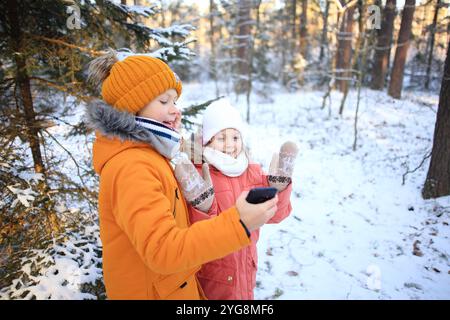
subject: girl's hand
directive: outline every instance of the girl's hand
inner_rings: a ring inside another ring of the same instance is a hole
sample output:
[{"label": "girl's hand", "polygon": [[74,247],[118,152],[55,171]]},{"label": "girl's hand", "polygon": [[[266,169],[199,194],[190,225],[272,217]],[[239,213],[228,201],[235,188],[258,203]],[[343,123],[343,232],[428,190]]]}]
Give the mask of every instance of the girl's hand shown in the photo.
[{"label": "girl's hand", "polygon": [[214,192],[210,175],[208,164],[204,163],[202,167],[202,175],[200,175],[195,167],[187,157],[182,159],[175,165],[175,176],[181,187],[183,195],[190,204],[201,211],[207,213],[213,204],[214,196]]},{"label": "girl's hand", "polygon": [[269,186],[274,187],[279,191],[282,191],[291,183],[293,170],[294,170],[295,162],[298,152],[298,148],[296,144],[292,142],[288,141],[283,144],[280,149],[280,153],[274,153],[270,165],[268,179]]}]

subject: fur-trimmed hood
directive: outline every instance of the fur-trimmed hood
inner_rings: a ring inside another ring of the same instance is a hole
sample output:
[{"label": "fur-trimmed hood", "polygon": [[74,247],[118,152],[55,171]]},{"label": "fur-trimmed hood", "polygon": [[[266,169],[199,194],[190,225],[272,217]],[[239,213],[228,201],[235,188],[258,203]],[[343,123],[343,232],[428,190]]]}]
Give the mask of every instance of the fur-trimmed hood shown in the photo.
[{"label": "fur-trimmed hood", "polygon": [[134,114],[117,110],[100,100],[95,100],[89,104],[86,108],[85,120],[88,127],[96,131],[96,139],[93,148],[93,163],[95,171],[100,174],[104,166],[112,157],[125,150],[131,148],[140,148],[145,147],[154,149],[151,142],[152,140],[151,133],[136,123]]},{"label": "fur-trimmed hood", "polygon": [[118,138],[122,141],[128,140],[138,142],[150,143],[151,139],[151,134],[144,128],[138,125],[135,120],[135,115],[130,113],[117,110],[101,100],[95,100],[86,107],[86,123],[88,127],[94,130],[98,130],[103,135],[110,138]]}]

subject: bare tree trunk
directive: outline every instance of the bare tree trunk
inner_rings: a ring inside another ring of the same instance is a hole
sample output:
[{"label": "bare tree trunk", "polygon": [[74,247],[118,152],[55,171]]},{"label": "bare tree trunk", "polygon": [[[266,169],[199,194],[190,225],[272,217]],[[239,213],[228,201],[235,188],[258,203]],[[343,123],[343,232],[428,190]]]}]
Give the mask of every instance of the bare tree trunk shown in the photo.
[{"label": "bare tree trunk", "polygon": [[430,46],[428,60],[426,73],[425,88],[429,89],[430,80],[430,76],[432,63],[434,49],[435,41],[435,35],[436,31],[437,19],[439,11],[441,4],[441,0],[437,0],[432,26],[430,32]]},{"label": "bare tree trunk", "polygon": [[[342,78],[336,81],[336,85],[337,89],[345,94],[348,92],[349,86],[349,80],[352,74],[349,69],[351,68],[352,47],[353,33],[353,18],[355,10],[355,5],[354,5],[346,10],[342,19],[340,30],[338,36],[338,43],[336,68],[338,73],[338,78]],[[346,2],[341,0],[343,6]]]},{"label": "bare tree trunk", "polygon": [[403,11],[401,25],[397,42],[397,47],[393,65],[389,87],[388,94],[394,98],[399,99],[401,98],[401,93],[403,85],[404,71],[411,35],[411,30],[412,24],[415,8],[415,0],[406,0],[404,9]]},{"label": "bare tree trunk", "polygon": [[450,195],[450,42],[448,45],[447,54],[441,88],[439,104],[436,121],[430,166],[427,175],[422,192],[423,199],[435,198],[443,196]]},{"label": "bare tree trunk", "polygon": [[247,92],[248,88],[248,78],[247,78],[249,71],[249,49],[251,41],[251,19],[250,14],[252,6],[252,0],[238,0],[237,35],[237,56],[238,60],[236,73],[237,73],[238,78],[236,82],[235,89],[236,93],[242,93]]},{"label": "bare tree trunk", "polygon": [[307,13],[308,7],[308,2],[307,0],[303,0],[302,3],[302,11],[300,20],[300,52],[304,59],[308,59],[308,17]]},{"label": "bare tree trunk", "polygon": [[214,30],[214,18],[217,8],[214,2],[214,0],[210,0],[209,14],[210,32],[210,45],[211,49],[210,62],[210,73],[213,80],[215,84],[216,94],[217,97],[219,93],[219,92],[217,80],[217,76],[216,55],[215,43]]},{"label": "bare tree trunk", "polygon": [[294,57],[297,50],[297,29],[296,31],[297,25],[297,1],[295,0],[291,0],[290,5],[291,5],[290,10],[290,20],[292,24],[291,29],[292,35],[291,39],[288,40],[289,44],[289,48],[288,56],[290,56],[290,58],[291,70],[295,70],[296,61]]},{"label": "bare tree trunk", "polygon": [[[349,78],[353,78],[354,69],[360,71],[360,64],[358,63],[363,45],[364,45],[365,33],[365,28],[364,30],[366,19],[365,20],[366,5],[362,0],[359,0],[358,3],[359,19],[358,28],[359,32],[358,33],[358,37],[355,48],[355,51],[353,55],[353,62],[350,64],[352,71],[346,72]],[[339,115],[342,115],[345,104],[348,94],[348,86],[343,95],[340,106],[339,111]],[[358,92],[360,92],[360,86],[358,86]],[[349,83],[350,79],[348,80],[343,80]],[[357,77],[359,80],[359,73]]]},{"label": "bare tree trunk", "polygon": [[296,14],[297,16],[296,10],[297,6],[297,2],[296,0],[292,0],[291,17],[292,15],[292,41],[294,45],[294,48],[292,49],[295,49],[296,37],[297,37],[296,32]]},{"label": "bare tree trunk", "polygon": [[[250,124],[250,100],[252,89],[252,76],[253,68],[254,50],[254,46],[255,44],[253,40],[251,42],[249,56],[248,80],[247,92],[246,94],[247,108],[247,112],[246,119],[249,124]],[[255,39],[256,37],[256,33],[258,32],[259,28],[260,19],[259,18],[259,11],[261,3],[261,0],[257,0],[255,3],[256,17],[256,28],[254,28],[254,33],[251,38]]]},{"label": "bare tree trunk", "polygon": [[383,11],[383,18],[381,28],[378,32],[378,38],[377,45],[375,49],[375,53],[374,62],[372,73],[372,89],[378,90],[382,90],[384,88],[386,75],[388,70],[388,65],[393,35],[393,26],[395,17],[396,5],[396,0],[387,0],[386,5]]},{"label": "bare tree trunk", "polygon": [[322,62],[324,57],[324,52],[325,48],[328,44],[328,39],[327,35],[328,31],[328,19],[330,2],[328,0],[326,3],[325,11],[323,17],[323,26],[321,40],[321,45],[320,50],[319,61]]}]

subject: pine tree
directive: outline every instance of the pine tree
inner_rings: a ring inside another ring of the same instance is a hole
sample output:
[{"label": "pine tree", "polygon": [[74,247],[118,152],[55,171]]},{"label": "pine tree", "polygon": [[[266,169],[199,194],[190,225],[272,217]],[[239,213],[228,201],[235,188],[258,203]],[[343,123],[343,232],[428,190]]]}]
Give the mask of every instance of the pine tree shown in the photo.
[{"label": "pine tree", "polygon": [[[64,117],[78,108],[97,94],[85,81],[85,65],[109,47],[116,49],[122,47],[140,52],[152,52],[154,56],[172,63],[177,60],[189,58],[193,53],[187,48],[186,38],[192,29],[191,25],[175,25],[164,28],[151,28],[140,22],[141,18],[148,19],[158,14],[158,8],[123,4],[107,0],[85,1],[43,0],[39,1],[9,0],[0,2],[0,105],[1,134],[0,139],[0,153],[2,161],[0,169],[0,229],[2,233],[0,239],[0,252],[10,252],[9,257],[19,254],[16,260],[7,260],[6,265],[20,262],[25,249],[40,247],[64,232],[69,223],[65,215],[76,217],[73,213],[61,212],[63,207],[68,208],[75,202],[83,209],[81,215],[87,214],[87,219],[93,219],[88,211],[94,214],[96,198],[95,187],[96,179],[90,164],[81,157],[70,152],[65,145],[71,137],[82,137],[88,133],[83,123],[71,124]],[[50,128],[59,125],[68,125],[73,129],[60,141]],[[9,272],[5,274],[0,273],[0,287],[7,285],[15,273]],[[76,166],[73,173],[68,174],[61,169],[69,164]],[[88,220],[79,220],[77,225],[83,224]]]}]

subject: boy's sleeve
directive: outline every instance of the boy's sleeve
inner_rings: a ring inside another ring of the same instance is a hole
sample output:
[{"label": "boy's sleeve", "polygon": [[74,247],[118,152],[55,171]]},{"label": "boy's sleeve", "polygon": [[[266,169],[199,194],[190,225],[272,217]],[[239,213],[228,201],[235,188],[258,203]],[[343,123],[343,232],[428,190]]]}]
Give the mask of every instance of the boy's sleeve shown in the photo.
[{"label": "boy's sleeve", "polygon": [[112,206],[115,218],[119,226],[126,234],[139,255],[149,268],[161,274],[169,274],[186,270],[205,263],[225,256],[250,244],[250,240],[240,222],[240,217],[236,208],[232,207],[213,218],[201,221],[192,225],[188,228],[182,228],[178,227],[170,209],[170,202],[164,193],[163,187],[157,176],[147,165],[136,163],[131,166],[122,166],[111,179],[111,190]]}]

